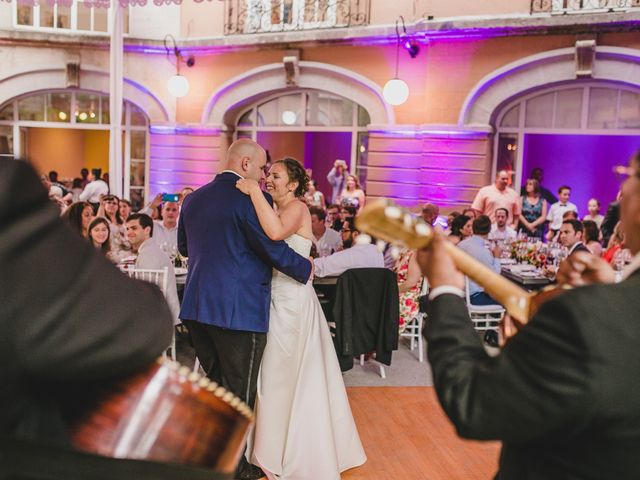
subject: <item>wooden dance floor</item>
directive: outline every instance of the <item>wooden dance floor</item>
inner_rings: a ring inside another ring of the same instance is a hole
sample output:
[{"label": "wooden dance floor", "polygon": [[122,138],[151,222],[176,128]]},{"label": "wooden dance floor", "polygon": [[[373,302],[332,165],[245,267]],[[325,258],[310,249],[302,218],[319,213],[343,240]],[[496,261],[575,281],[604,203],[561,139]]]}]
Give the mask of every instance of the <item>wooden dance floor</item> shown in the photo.
[{"label": "wooden dance floor", "polygon": [[468,441],[460,439],[438,403],[434,389],[430,387],[351,387],[347,389],[350,403],[368,459],[364,466],[345,472],[342,476],[342,480],[374,480],[381,479],[421,480],[492,479],[496,473],[500,443]]}]

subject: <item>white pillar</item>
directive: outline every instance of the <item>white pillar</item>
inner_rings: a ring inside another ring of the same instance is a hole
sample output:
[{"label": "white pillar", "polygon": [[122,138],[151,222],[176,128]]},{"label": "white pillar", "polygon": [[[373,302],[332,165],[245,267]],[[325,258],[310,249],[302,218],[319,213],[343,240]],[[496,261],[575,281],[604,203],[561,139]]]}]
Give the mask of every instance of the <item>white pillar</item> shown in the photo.
[{"label": "white pillar", "polygon": [[110,130],[109,153],[109,168],[110,190],[112,194],[123,197],[123,182],[124,174],[123,170],[122,133],[123,87],[123,29],[122,8],[117,0],[112,0],[110,24],[111,28],[110,57]]}]

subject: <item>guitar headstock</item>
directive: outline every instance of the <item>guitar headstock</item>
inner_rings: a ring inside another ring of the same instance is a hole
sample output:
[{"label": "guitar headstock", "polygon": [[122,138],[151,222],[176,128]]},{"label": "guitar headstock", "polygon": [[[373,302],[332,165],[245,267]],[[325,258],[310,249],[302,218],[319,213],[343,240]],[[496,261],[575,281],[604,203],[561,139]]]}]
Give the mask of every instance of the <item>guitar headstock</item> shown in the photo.
[{"label": "guitar headstock", "polygon": [[428,245],[433,235],[433,229],[421,218],[413,214],[408,210],[387,199],[380,199],[367,203],[355,220],[357,228],[361,231],[381,240],[394,244],[398,244],[410,249],[421,249]]}]

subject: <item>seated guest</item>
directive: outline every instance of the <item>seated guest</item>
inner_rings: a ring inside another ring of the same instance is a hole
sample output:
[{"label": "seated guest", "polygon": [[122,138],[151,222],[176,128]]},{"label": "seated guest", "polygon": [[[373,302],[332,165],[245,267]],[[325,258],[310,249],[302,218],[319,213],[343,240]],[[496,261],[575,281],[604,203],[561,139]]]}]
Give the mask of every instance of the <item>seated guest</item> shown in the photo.
[{"label": "seated guest", "polygon": [[607,245],[607,248],[603,255],[603,259],[610,264],[612,264],[615,257],[618,252],[625,248],[625,238],[624,233],[621,222],[619,220],[614,228],[611,236]]},{"label": "seated guest", "polygon": [[463,214],[455,217],[450,226],[451,232],[447,238],[450,241],[456,245],[473,234],[472,223],[473,223],[473,219]]},{"label": "seated guest", "polygon": [[562,216],[562,218],[563,222],[567,220],[579,220],[577,212],[570,210],[568,211],[566,211]]},{"label": "seated guest", "polygon": [[322,258],[317,258],[314,260],[315,268],[315,276],[320,278],[328,276],[339,276],[347,270],[355,268],[384,268],[384,262],[383,255],[376,246],[370,243],[359,244],[355,242],[360,232],[354,227],[356,226],[352,218],[344,222],[342,230],[342,238],[344,250]]},{"label": "seated guest", "polygon": [[304,195],[304,199],[309,207],[315,207],[323,209],[325,205],[325,201],[323,193],[317,190],[317,181],[310,179],[307,184],[307,191]]},{"label": "seated guest", "polygon": [[119,202],[119,210],[120,218],[124,221],[127,219],[132,212],[132,205],[130,201],[126,199],[120,199]]},{"label": "seated guest", "polygon": [[445,230],[445,235],[450,235],[453,221],[457,216],[461,215],[461,213],[457,211],[453,211],[447,215],[447,226]]},{"label": "seated guest", "polygon": [[331,228],[336,231],[340,231],[342,223],[340,219],[340,208],[338,204],[332,204],[327,207],[326,212],[326,219],[325,221],[327,228]]},{"label": "seated guest", "polygon": [[600,214],[600,201],[592,197],[588,202],[588,214],[583,217],[583,221],[587,220],[595,222],[598,228],[600,228],[604,219],[604,216]]},{"label": "seated guest", "polygon": [[112,259],[113,257],[111,253],[111,244],[110,240],[111,232],[109,223],[104,217],[96,217],[91,223],[88,228],[88,238],[93,246],[102,252],[107,258]]},{"label": "seated guest", "polygon": [[571,192],[571,188],[567,186],[561,186],[558,191],[559,195],[559,201],[551,205],[548,212],[547,219],[549,222],[549,230],[547,234],[547,240],[550,241],[556,237],[561,227],[563,220],[563,215],[568,211],[573,211],[577,213],[577,206],[569,201]]},{"label": "seated guest", "polygon": [[419,310],[419,297],[421,292],[423,277],[419,266],[417,262],[415,250],[404,250],[396,262],[394,270],[397,274],[397,278],[399,294],[400,318],[399,323],[399,332],[402,333],[405,329],[407,324],[415,317]]},{"label": "seated guest", "polygon": [[[499,273],[501,268],[500,262],[498,258],[501,250],[498,246],[492,252],[488,249],[485,242],[491,229],[491,221],[489,217],[485,215],[480,215],[477,219],[473,221],[473,235],[459,243],[457,247],[465,252],[488,267]],[[498,304],[498,302],[488,295],[481,286],[469,279],[469,292],[471,304],[476,305],[489,305]]]},{"label": "seated guest", "polygon": [[462,215],[464,215],[468,217],[472,220],[474,220],[476,219],[478,215],[476,211],[472,208],[467,208],[462,211]]},{"label": "seated guest", "polygon": [[173,202],[162,202],[162,193],[158,193],[150,204],[149,204],[139,212],[150,216],[154,219],[153,240],[167,253],[177,252],[177,236],[179,212],[179,203]]},{"label": "seated guest", "polygon": [[62,217],[73,230],[83,237],[87,238],[88,232],[88,228],[93,218],[93,206],[87,202],[78,202],[71,205],[65,212]]},{"label": "seated guest", "polygon": [[599,240],[600,233],[597,225],[595,221],[585,220],[582,222],[584,231],[584,239],[585,245],[589,250],[593,254],[597,256],[601,256],[603,251],[602,245]]},{"label": "seated guest", "polygon": [[488,236],[488,239],[494,241],[498,240],[501,241],[512,241],[516,239],[517,234],[514,229],[507,225],[508,215],[508,211],[504,208],[498,208],[495,212],[495,223],[491,225],[491,230]]},{"label": "seated guest", "polygon": [[309,209],[311,216],[311,224],[313,236],[313,241],[319,256],[323,257],[342,249],[342,242],[341,235],[333,229],[327,227],[325,223],[325,212],[322,208],[314,207],[310,207]]},{"label": "seated guest", "polygon": [[116,195],[104,195],[100,201],[100,205],[96,216],[104,218],[108,221],[111,232],[110,238],[112,255],[117,260],[131,255],[131,247],[126,236],[126,231],[122,217],[120,216],[119,199]]},{"label": "seated guest", "polygon": [[568,257],[577,251],[582,251],[590,253],[589,249],[583,244],[583,235],[584,229],[582,224],[580,221],[573,219],[563,221],[559,233],[559,242],[568,249]]},{"label": "seated guest", "polygon": [[173,316],[174,324],[179,323],[178,317],[180,308],[177,292],[174,268],[167,254],[161,250],[157,243],[152,239],[154,227],[154,222],[148,215],[137,213],[131,215],[127,220],[126,224],[127,236],[133,250],[137,255],[135,267],[141,269],[151,269],[155,270],[167,267],[168,271],[166,299]]},{"label": "seated guest", "polygon": [[439,207],[432,203],[427,203],[423,205],[421,214],[424,221],[428,224],[435,227],[437,225],[438,225],[445,230],[448,226],[447,220],[439,215]]},{"label": "seated guest", "polygon": [[356,216],[356,211],[357,213],[356,207],[349,205],[342,205],[340,208],[340,217],[341,225],[343,225],[345,221]]}]

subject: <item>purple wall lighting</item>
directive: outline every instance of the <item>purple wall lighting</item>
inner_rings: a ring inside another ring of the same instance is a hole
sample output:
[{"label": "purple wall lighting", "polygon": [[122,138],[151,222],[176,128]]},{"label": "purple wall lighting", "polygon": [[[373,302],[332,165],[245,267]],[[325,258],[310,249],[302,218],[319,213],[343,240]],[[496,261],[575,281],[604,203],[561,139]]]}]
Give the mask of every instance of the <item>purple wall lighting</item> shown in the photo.
[{"label": "purple wall lighting", "polygon": [[351,132],[307,132],[305,135],[305,148],[304,163],[305,167],[313,169],[313,177],[317,182],[318,188],[325,196],[329,200],[332,192],[332,188],[327,181],[326,176],[336,159],[344,159],[349,166],[351,155]]},{"label": "purple wall lighting", "polygon": [[558,188],[566,184],[572,188],[571,201],[576,204],[581,216],[587,214],[587,201],[593,197],[599,199],[601,204],[601,214],[605,212],[608,204],[615,199],[620,183],[612,172],[613,166],[627,164],[632,154],[640,148],[640,139],[636,136],[558,135],[543,135],[527,134],[525,140],[525,145],[523,169],[523,183],[534,167],[544,168],[544,186],[556,194]]}]

